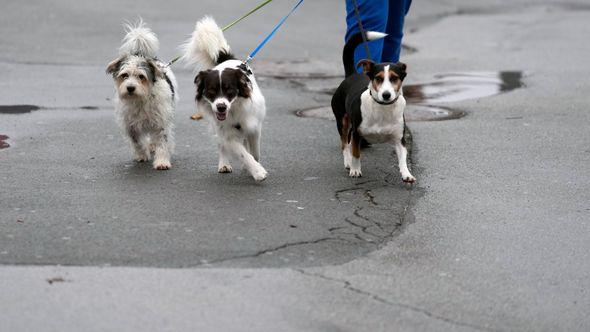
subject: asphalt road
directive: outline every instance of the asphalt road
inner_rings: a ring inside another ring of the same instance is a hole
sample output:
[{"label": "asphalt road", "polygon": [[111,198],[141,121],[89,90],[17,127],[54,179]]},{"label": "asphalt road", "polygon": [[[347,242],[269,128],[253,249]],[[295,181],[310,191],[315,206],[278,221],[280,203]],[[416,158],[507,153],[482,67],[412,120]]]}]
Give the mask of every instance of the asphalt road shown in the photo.
[{"label": "asphalt road", "polygon": [[[419,182],[414,188],[401,184],[390,147],[376,146],[366,151],[362,179],[350,180],[342,168],[333,121],[295,116],[292,111],[327,105],[330,90],[339,77],[343,29],[343,4],[339,1],[308,1],[261,54],[254,65],[269,107],[263,135],[263,163],[270,172],[268,181],[256,185],[245,172],[217,175],[214,143],[204,122],[192,122],[192,71],[177,66],[181,100],[175,121],[177,146],[171,172],[157,172],[132,162],[130,150],[115,125],[111,100],[114,88],[103,68],[115,55],[122,33],[121,21],[141,15],[161,38],[161,59],[171,59],[199,16],[212,13],[223,24],[242,14],[251,4],[224,6],[215,1],[130,3],[111,1],[96,3],[30,1],[25,3],[2,2],[0,46],[0,136],[10,146],[0,150],[0,330],[98,331],[115,330],[389,331],[394,330],[589,330],[590,326],[589,192],[590,136],[587,130],[589,69],[582,61],[588,53],[590,7],[582,2],[486,2],[414,2],[407,24],[405,60],[410,70],[407,84],[427,82],[438,74],[508,71],[524,72],[524,88],[498,95],[437,105],[467,112],[465,117],[456,120],[410,123],[414,138],[412,163]],[[283,0],[226,33],[236,55],[246,55],[291,4]],[[38,105],[39,111],[5,115],[9,105]]]}]

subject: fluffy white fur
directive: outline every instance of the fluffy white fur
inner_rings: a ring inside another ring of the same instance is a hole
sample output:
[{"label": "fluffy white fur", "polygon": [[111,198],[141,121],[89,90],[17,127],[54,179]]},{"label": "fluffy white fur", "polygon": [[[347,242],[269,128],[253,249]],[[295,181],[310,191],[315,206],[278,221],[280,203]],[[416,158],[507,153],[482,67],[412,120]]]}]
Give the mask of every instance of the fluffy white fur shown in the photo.
[{"label": "fluffy white fur", "polygon": [[155,58],[159,49],[159,40],[153,31],[147,27],[141,18],[135,25],[129,24],[125,24],[126,35],[123,40],[123,42],[119,50],[119,55],[140,55],[147,58]]},{"label": "fluffy white fur", "polygon": [[[196,103],[197,109],[205,112],[218,138],[219,158],[218,173],[229,173],[233,171],[230,161],[231,157],[240,161],[256,181],[261,181],[267,178],[267,172],[260,163],[260,141],[262,126],[266,112],[265,99],[254,76],[251,72],[246,74],[248,78],[251,91],[250,98],[238,97],[232,100],[225,98],[218,98],[214,100],[203,98]],[[221,30],[212,18],[206,17],[197,23],[191,39],[185,46],[184,60],[190,63],[198,63],[200,70],[214,69],[221,74],[227,68],[236,69],[244,63],[238,60],[228,60],[217,65],[217,60],[220,52],[229,53],[229,46]],[[221,104],[228,108],[226,119],[222,120],[216,117],[216,107]]]},{"label": "fluffy white fur", "polygon": [[203,70],[212,68],[216,66],[219,53],[223,51],[230,54],[230,47],[225,38],[222,31],[212,17],[207,16],[195,23],[195,29],[191,36],[182,47],[183,51],[182,60],[188,65],[195,67],[195,70]]},{"label": "fluffy white fur", "polygon": [[178,99],[177,83],[174,75],[168,66],[155,58],[155,53],[158,49],[158,40],[155,34],[141,21],[135,26],[127,26],[127,33],[120,49],[121,55],[108,65],[107,72],[113,75],[116,90],[115,99],[115,107],[119,124],[123,132],[129,139],[134,150],[136,160],[140,162],[148,161],[153,158],[153,168],[159,170],[168,170],[171,166],[170,158],[174,148],[172,120]]}]

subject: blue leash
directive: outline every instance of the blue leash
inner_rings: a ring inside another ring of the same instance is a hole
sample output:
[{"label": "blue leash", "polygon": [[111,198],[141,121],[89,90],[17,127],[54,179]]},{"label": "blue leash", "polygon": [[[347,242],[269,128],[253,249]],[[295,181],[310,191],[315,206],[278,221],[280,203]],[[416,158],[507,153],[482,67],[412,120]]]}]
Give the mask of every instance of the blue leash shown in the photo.
[{"label": "blue leash", "polygon": [[294,13],[297,9],[304,1],[305,0],[299,0],[298,2],[287,15],[283,17],[279,23],[277,25],[263,41],[252,51],[246,60],[245,63],[249,63],[257,54],[268,42],[285,22],[289,17],[290,15]]}]

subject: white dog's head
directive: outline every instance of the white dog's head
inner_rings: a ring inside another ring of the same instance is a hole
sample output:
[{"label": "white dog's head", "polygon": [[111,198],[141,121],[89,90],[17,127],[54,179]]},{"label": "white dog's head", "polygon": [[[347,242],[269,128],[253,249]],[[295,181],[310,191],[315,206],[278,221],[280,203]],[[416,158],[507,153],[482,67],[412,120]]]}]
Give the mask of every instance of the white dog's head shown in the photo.
[{"label": "white dog's head", "polygon": [[204,100],[210,105],[210,109],[215,115],[217,121],[224,121],[227,117],[231,109],[232,104],[239,98],[250,98],[252,93],[252,83],[245,73],[240,69],[226,68],[221,70],[210,70],[202,71],[196,76],[194,81],[196,88],[196,101],[200,102]]},{"label": "white dog's head", "polygon": [[130,101],[143,99],[150,95],[150,91],[158,78],[163,78],[164,74],[154,60],[149,59],[139,56],[129,56],[125,55],[113,60],[107,67],[107,73],[112,75],[115,82],[115,87],[121,100],[130,100]]}]

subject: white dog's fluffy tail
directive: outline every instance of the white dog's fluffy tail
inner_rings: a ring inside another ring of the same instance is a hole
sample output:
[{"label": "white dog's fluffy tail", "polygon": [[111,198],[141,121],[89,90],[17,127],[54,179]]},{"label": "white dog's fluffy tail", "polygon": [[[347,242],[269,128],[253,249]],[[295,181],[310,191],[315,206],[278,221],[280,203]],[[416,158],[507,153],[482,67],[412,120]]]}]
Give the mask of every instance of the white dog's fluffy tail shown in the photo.
[{"label": "white dog's fluffy tail", "polygon": [[183,47],[183,54],[182,59],[187,65],[196,66],[198,70],[203,70],[212,68],[220,63],[233,58],[230,48],[223,34],[223,32],[212,17],[207,16],[196,23],[194,32],[192,34],[191,38],[187,40]]},{"label": "white dog's fluffy tail", "polygon": [[125,27],[127,33],[119,50],[120,55],[139,55],[148,58],[155,58],[159,49],[159,42],[155,33],[149,28],[145,24],[141,18],[136,24],[126,24]]}]

